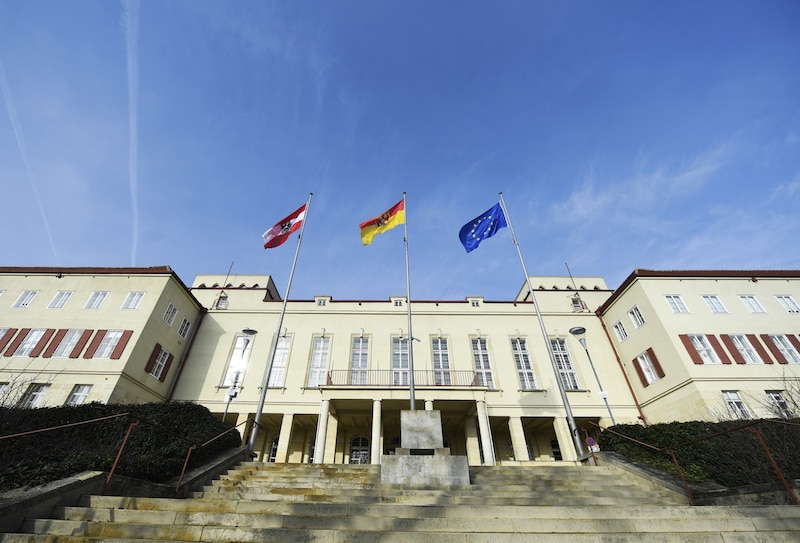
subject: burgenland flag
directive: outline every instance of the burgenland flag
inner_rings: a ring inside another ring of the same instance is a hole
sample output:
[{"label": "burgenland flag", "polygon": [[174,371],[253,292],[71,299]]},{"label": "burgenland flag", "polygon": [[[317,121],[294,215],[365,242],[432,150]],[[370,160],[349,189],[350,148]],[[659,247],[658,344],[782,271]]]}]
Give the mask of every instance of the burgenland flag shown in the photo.
[{"label": "burgenland flag", "polygon": [[402,200],[385,212],[377,217],[368,220],[360,224],[361,239],[363,245],[369,245],[372,241],[375,235],[383,233],[397,226],[405,223],[405,217],[404,200]]},{"label": "burgenland flag", "polygon": [[459,233],[459,237],[467,252],[469,252],[477,248],[482,240],[486,239],[494,235],[500,228],[507,227],[506,219],[502,207],[499,202],[488,210],[463,226]]},{"label": "burgenland flag", "polygon": [[307,204],[304,205],[280,221],[268,230],[262,236],[264,239],[264,249],[277,247],[283,244],[293,232],[297,231],[301,226],[304,219]]}]

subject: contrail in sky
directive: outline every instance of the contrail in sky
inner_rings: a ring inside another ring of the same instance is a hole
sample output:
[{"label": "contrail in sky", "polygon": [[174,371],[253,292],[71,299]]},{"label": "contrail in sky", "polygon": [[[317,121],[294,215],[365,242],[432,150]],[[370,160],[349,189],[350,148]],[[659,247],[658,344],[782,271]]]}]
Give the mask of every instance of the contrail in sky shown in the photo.
[{"label": "contrail in sky", "polygon": [[3,66],[2,59],[0,59],[0,86],[11,122],[12,128],[18,144],[18,149],[20,153],[35,200],[40,213],[56,264],[60,266],[60,260],[56,250],[49,223],[40,198],[37,186],[28,161],[23,131],[17,117],[17,113],[14,104]]},{"label": "contrail in sky", "polygon": [[139,4],[138,0],[123,0],[124,13],[123,18],[123,23],[125,31],[127,60],[127,74],[129,99],[128,106],[129,128],[129,178],[132,212],[132,236],[131,265],[135,265],[138,242],[139,216],[138,207],[138,113],[138,24]]}]

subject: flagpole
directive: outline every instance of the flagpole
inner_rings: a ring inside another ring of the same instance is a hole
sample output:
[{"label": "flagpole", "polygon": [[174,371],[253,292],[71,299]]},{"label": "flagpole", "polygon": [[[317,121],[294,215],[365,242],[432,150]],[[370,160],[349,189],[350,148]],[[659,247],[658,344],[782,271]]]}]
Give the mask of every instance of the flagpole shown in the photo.
[{"label": "flagpole", "polygon": [[415,403],[414,365],[413,356],[413,342],[411,308],[410,281],[409,265],[408,236],[407,228],[408,216],[406,204],[406,192],[403,192],[403,204],[405,217],[404,224],[405,265],[406,269],[407,302],[408,330],[408,339],[409,371],[410,399],[410,411],[416,410]]},{"label": "flagpole", "polygon": [[259,401],[249,443],[248,449],[250,454],[254,454],[258,431],[265,402],[266,394],[279,338],[286,310],[294,273],[307,220],[311,201],[313,193],[310,193],[305,207],[304,216],[301,227],[286,290],[277,327],[270,350],[267,367],[266,367],[261,388]]},{"label": "flagpole", "polygon": [[533,287],[523,259],[522,253],[517,240],[508,211],[505,205],[502,192],[499,192],[499,200],[502,208],[512,236],[512,241],[516,248],[522,267],[533,304],[546,345],[559,390],[566,413],[568,423],[573,440],[574,445],[579,458],[584,455],[584,451],[570,405],[563,385],[549,337],[535,296]]}]

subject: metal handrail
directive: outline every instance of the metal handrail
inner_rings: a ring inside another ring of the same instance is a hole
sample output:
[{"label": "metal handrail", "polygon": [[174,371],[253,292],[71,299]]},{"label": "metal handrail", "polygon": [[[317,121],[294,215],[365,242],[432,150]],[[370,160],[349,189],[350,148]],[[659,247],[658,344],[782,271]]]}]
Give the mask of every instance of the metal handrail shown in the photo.
[{"label": "metal handrail", "polygon": [[16,434],[11,434],[3,436],[0,436],[0,440],[29,435],[60,429],[82,425],[111,419],[131,415],[130,413],[121,413],[123,414],[112,415],[95,419],[66,424],[58,426],[28,431]]}]

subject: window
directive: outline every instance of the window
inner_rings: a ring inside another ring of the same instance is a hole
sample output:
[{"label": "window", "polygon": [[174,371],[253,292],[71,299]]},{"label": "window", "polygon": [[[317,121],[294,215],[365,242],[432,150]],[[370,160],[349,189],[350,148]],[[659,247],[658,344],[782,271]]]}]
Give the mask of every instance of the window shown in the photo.
[{"label": "window", "polygon": [[328,360],[330,337],[318,336],[313,339],[312,356],[307,385],[310,388],[315,388],[324,385],[326,381],[327,360]]},{"label": "window", "polygon": [[579,381],[564,340],[559,338],[551,339],[551,346],[559,372],[560,377],[565,389],[570,390],[576,390],[580,389]]},{"label": "window", "polygon": [[180,337],[186,339],[191,326],[190,322],[187,318],[183,318],[177,332]]},{"label": "window", "polygon": [[788,295],[777,295],[776,297],[781,305],[788,313],[792,314],[796,314],[800,313],[800,305],[794,300],[792,296]]},{"label": "window", "polygon": [[367,376],[369,345],[369,338],[361,336],[362,337],[354,337],[352,343],[351,364],[350,383],[356,385],[363,385],[367,384]]},{"label": "window", "polygon": [[636,360],[639,371],[639,376],[645,386],[653,384],[664,376],[664,373],[658,365],[653,356],[650,355],[653,353],[649,349],[636,357]]},{"label": "window", "polygon": [[487,347],[487,342],[486,338],[475,338],[471,339],[472,349],[477,382],[480,386],[484,386],[493,389],[495,388],[489,355]]},{"label": "window", "polygon": [[87,301],[83,309],[99,309],[102,305],[108,294],[108,291],[94,291]]},{"label": "window", "polygon": [[764,313],[766,312],[754,295],[740,295],[739,297],[742,302],[750,313]]},{"label": "window", "polygon": [[526,340],[522,338],[512,338],[511,342],[513,354],[522,390],[534,390],[538,388],[532,367],[530,355],[527,346]]},{"label": "window", "polygon": [[317,299],[316,301],[316,305],[320,307],[326,306],[327,304],[327,300],[325,299]]},{"label": "window", "polygon": [[689,335],[692,344],[702,360],[703,364],[721,364],[721,360],[710,343],[706,335]]},{"label": "window", "polygon": [[634,306],[628,313],[635,328],[639,328],[645,324],[646,322],[638,306]]},{"label": "window", "polygon": [[689,313],[688,309],[684,303],[680,295],[666,295],[665,297],[668,304],[674,313]]},{"label": "window", "polygon": [[138,308],[142,300],[145,293],[144,291],[130,291],[126,297],[122,305],[121,309],[129,309],[134,310]]},{"label": "window", "polygon": [[480,307],[480,302],[477,300],[471,300],[470,303],[471,307]]},{"label": "window", "polygon": [[396,307],[402,307],[403,305],[403,299],[394,299],[393,302],[393,306]]},{"label": "window", "polygon": [[787,420],[794,418],[794,413],[783,396],[782,391],[765,391],[770,405],[774,413],[779,417]]},{"label": "window", "polygon": [[279,442],[279,436],[275,436],[272,441],[269,454],[267,460],[267,462],[271,463],[275,463],[277,458],[277,454]]},{"label": "window", "polygon": [[763,364],[763,360],[759,356],[747,337],[744,335],[729,335],[730,338],[738,352],[740,353],[746,364]]},{"label": "window", "polygon": [[392,337],[392,385],[409,385],[409,342],[407,338],[397,337]]},{"label": "window", "polygon": [[161,347],[158,352],[152,365],[148,373],[154,377],[162,381],[165,374],[165,370],[172,355],[165,349]]},{"label": "window", "polygon": [[65,405],[70,406],[77,406],[85,403],[89,393],[92,387],[91,385],[79,385],[74,386],[65,404]]},{"label": "window", "polygon": [[221,385],[223,387],[228,387],[237,385],[241,383],[249,358],[250,351],[252,344],[252,340],[250,336],[244,335],[238,335],[235,339],[228,366],[225,376]]},{"label": "window", "polygon": [[20,308],[27,307],[38,294],[38,290],[24,290],[16,301],[11,307]]},{"label": "window", "polygon": [[31,384],[19,403],[19,408],[37,408],[42,404],[45,396],[50,387],[50,384]]},{"label": "window", "polygon": [[747,419],[751,417],[750,412],[737,391],[723,391],[723,396],[729,408],[737,419]]},{"label": "window", "polygon": [[356,436],[351,440],[350,455],[350,464],[369,464],[370,460],[370,453],[369,440],[364,436]]},{"label": "window", "polygon": [[173,323],[178,311],[177,307],[174,304],[170,302],[163,316],[163,320],[171,327]]},{"label": "window", "polygon": [[104,335],[96,350],[92,356],[92,358],[99,359],[110,359],[117,345],[122,337],[123,331],[121,330],[108,330]]},{"label": "window", "polygon": [[727,313],[727,310],[719,299],[717,295],[703,295],[702,297],[710,311],[713,313]]},{"label": "window", "polygon": [[13,356],[30,356],[32,352],[43,336],[45,332],[45,329],[30,329],[25,338],[14,351]]},{"label": "window", "polygon": [[63,308],[72,295],[74,291],[58,291],[47,307],[53,309],[58,309]]},{"label": "window", "polygon": [[619,342],[624,341],[628,336],[626,331],[621,321],[617,321],[612,327]]},{"label": "window", "polygon": [[800,364],[800,354],[794,346],[790,342],[786,335],[769,335],[770,338],[788,363],[795,364]]},{"label": "window", "polygon": [[68,329],[52,355],[55,358],[67,358],[73,355],[73,351],[83,335],[84,331],[83,329]]},{"label": "window", "polygon": [[280,336],[278,340],[275,350],[273,362],[270,372],[268,387],[279,388],[284,386],[285,378],[287,367],[289,352],[290,338],[286,336]]},{"label": "window", "polygon": [[449,359],[448,342],[446,338],[439,337],[437,338],[432,338],[433,366],[434,370],[434,381],[436,385],[452,385]]},{"label": "window", "polygon": [[571,298],[571,304],[573,312],[581,312],[588,309],[586,304],[577,294]]}]

